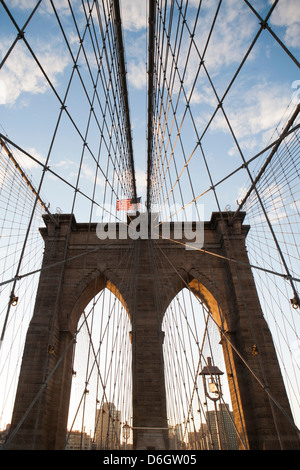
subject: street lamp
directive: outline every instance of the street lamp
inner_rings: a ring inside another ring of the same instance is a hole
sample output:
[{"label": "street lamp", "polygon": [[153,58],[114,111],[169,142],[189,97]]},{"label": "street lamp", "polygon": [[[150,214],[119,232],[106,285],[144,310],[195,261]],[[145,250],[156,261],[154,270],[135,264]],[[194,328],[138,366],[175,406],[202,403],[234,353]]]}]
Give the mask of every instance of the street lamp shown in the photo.
[{"label": "street lamp", "polygon": [[127,449],[127,442],[130,436],[130,427],[127,422],[127,420],[123,426],[123,437],[125,440],[125,449]]},{"label": "street lamp", "polygon": [[199,375],[203,376],[202,377],[205,395],[208,398],[214,403],[215,412],[217,429],[217,433],[219,445],[219,449],[222,450],[222,445],[220,435],[219,420],[218,422],[217,408],[216,404],[220,399],[222,395],[222,390],[221,385],[220,376],[224,374],[218,367],[213,365],[210,356],[207,359],[207,364],[202,370]]},{"label": "street lamp", "polygon": [[[224,374],[218,367],[213,365],[210,356],[207,359],[207,365],[202,370],[199,375],[201,375],[203,380],[204,389],[206,397],[215,402],[219,400],[222,395],[222,391],[220,379],[220,376]],[[207,387],[207,383],[209,391],[208,393]],[[210,395],[209,392],[213,394],[215,395]],[[206,378],[209,377],[209,379]]]}]

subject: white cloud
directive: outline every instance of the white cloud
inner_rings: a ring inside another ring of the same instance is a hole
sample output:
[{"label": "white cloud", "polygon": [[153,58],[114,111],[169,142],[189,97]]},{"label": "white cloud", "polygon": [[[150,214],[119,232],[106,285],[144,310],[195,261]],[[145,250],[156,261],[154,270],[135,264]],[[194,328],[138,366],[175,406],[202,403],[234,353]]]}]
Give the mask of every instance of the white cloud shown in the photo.
[{"label": "white cloud", "polygon": [[290,204],[290,206],[291,210],[297,214],[299,214],[300,212],[300,201],[298,200],[299,201],[295,201]]},{"label": "white cloud", "polygon": [[[21,152],[16,150],[14,153],[14,155],[16,159],[20,165],[22,169],[26,170],[30,170],[35,168],[39,168],[40,166],[39,164],[29,157]],[[42,163],[45,163],[46,160],[35,148],[31,147],[25,149],[28,153],[30,155]]]},{"label": "white cloud", "polygon": [[[49,87],[44,76],[33,58],[29,53],[26,47],[22,42],[18,42],[6,61],[4,66],[1,71],[0,82],[0,105],[13,105],[17,100],[21,94],[26,93],[36,94],[45,93]],[[62,74],[68,62],[68,57],[62,55],[53,43],[52,45],[48,44],[39,44],[37,55],[41,56],[42,66],[55,87],[57,84],[57,77]],[[4,56],[12,42],[6,39],[0,42],[0,56]]]},{"label": "white cloud", "polygon": [[[212,87],[209,85],[204,85],[201,87],[195,88],[192,93],[190,103],[193,104],[206,104],[214,108],[217,104],[217,100],[214,94]],[[192,91],[188,91],[187,96],[189,97],[191,92]]]},{"label": "white cloud", "polygon": [[[36,0],[7,0],[7,6],[11,9],[13,8],[23,10],[32,10],[36,6],[37,2]],[[68,0],[55,0],[54,3],[55,8],[59,13],[66,14],[71,14],[68,2]],[[49,13],[53,12],[53,8],[49,0],[44,0],[39,7],[38,10],[41,13]],[[74,8],[74,4],[79,2],[76,0],[72,0],[72,7]]]},{"label": "white cloud", "polygon": [[147,80],[146,69],[146,60],[147,62],[146,53],[146,35],[145,31],[141,31],[143,32],[131,33],[126,34],[125,41],[125,50],[127,59],[127,77],[128,81],[131,85],[137,89],[142,89],[146,87]]},{"label": "white cloud", "polygon": [[34,8],[36,4],[36,0],[8,0],[6,3],[9,8],[17,8],[23,10],[32,9]]},{"label": "white cloud", "polygon": [[138,195],[140,195],[144,193],[147,187],[147,179],[146,174],[144,170],[137,169],[135,172],[135,174],[137,190]]},{"label": "white cloud", "polygon": [[254,33],[257,28],[257,24],[255,19],[247,9],[244,3],[237,0],[229,0],[222,5],[217,22],[217,25],[213,33],[212,37],[205,60],[207,68],[211,71],[230,65],[234,63],[239,63],[244,55],[249,46]]},{"label": "white cloud", "polygon": [[295,23],[288,27],[285,35],[285,39],[288,46],[293,47],[295,48],[300,47],[300,23]]},{"label": "white cloud", "polygon": [[[205,64],[210,74],[218,72],[228,66],[240,62],[250,44],[250,42],[257,27],[257,22],[246,5],[238,0],[228,0],[222,3],[206,52],[205,59]],[[198,20],[195,39],[200,52],[202,54],[208,38],[216,12],[218,2],[209,0],[203,1],[200,17]],[[199,62],[199,58],[197,53],[194,48],[192,49],[189,67],[187,71],[186,78],[187,83],[191,82],[194,78]],[[185,52],[181,57],[181,68],[185,63]],[[188,48],[189,44],[184,47]]]},{"label": "white cloud", "polygon": [[[206,51],[204,59],[206,67],[210,76],[214,82],[215,77],[219,75],[224,84],[224,74],[228,72],[230,67],[235,66],[240,63],[246,52],[252,40],[257,29],[257,23],[253,14],[246,5],[238,0],[228,0],[222,3]],[[178,67],[180,79],[184,78],[184,87],[188,94],[194,84],[195,78],[199,68],[199,53],[202,55],[208,39],[216,12],[218,2],[211,0],[204,0],[201,8],[194,39],[197,49],[194,44],[190,49],[190,38],[185,28],[178,61]],[[203,86],[199,81],[204,74],[203,67],[193,92],[191,104],[204,103],[215,106],[216,102],[212,92],[207,89],[200,89],[199,86]],[[179,76],[176,75],[173,91],[174,94],[178,92],[181,85],[179,81]],[[169,54],[168,67],[165,75],[169,76],[170,67],[173,67],[171,54]],[[253,60],[256,54],[252,52],[248,60]],[[194,26],[194,18],[192,18],[190,28],[192,30]],[[198,2],[193,1],[193,6],[198,6]]]},{"label": "white cloud", "polygon": [[78,164],[76,162],[69,159],[67,160],[61,160],[57,163],[53,164],[54,167],[65,169],[73,168],[74,170],[74,167],[78,166]]},{"label": "white cloud", "polygon": [[[287,213],[286,209],[285,204],[287,197],[282,196],[282,194],[287,194],[282,185],[275,182],[264,188],[259,191],[260,193],[260,197],[263,202],[269,221],[273,224],[279,223],[279,221],[287,217]],[[249,213],[249,215],[252,210],[254,213],[254,219],[256,223],[260,222],[265,220],[265,214],[261,211],[253,210],[253,206],[256,207],[259,203],[255,191],[252,191],[245,205],[246,209]],[[245,196],[249,188],[244,186],[239,189],[238,196],[238,202],[240,203]]]},{"label": "white cloud", "polygon": [[[268,131],[273,131],[276,126],[281,120],[289,100],[289,96],[285,90],[284,85],[280,85],[271,83],[264,82],[253,86],[244,92],[237,90],[234,96],[231,97],[227,106],[224,102],[224,107],[232,127],[238,139],[253,138],[260,133],[264,133]],[[223,116],[221,111],[219,111],[212,123],[211,128],[214,130],[219,130],[228,131],[228,127]]]},{"label": "white cloud", "polygon": [[147,0],[131,1],[133,0],[121,0],[120,4],[121,10],[121,15],[123,28],[127,30],[133,31],[137,31],[143,29],[147,26],[148,22],[146,15],[147,13]]},{"label": "white cloud", "polygon": [[[91,166],[87,163],[83,163],[81,170],[81,174],[83,178],[94,184],[95,182],[96,168],[95,166]],[[101,187],[104,187],[106,183],[105,184],[105,179],[101,172],[99,170],[97,173],[96,184]]]},{"label": "white cloud", "polygon": [[[270,19],[270,23],[276,26],[282,27],[286,28],[284,39],[287,46],[292,47],[300,47],[300,28],[299,5],[299,0],[281,0],[276,7]],[[271,4],[274,2],[269,0],[269,3]]]},{"label": "white cloud", "polygon": [[129,83],[134,87],[137,89],[144,89],[147,83],[146,68],[144,61],[140,61],[137,63],[131,60],[128,64],[128,71],[127,75]]}]

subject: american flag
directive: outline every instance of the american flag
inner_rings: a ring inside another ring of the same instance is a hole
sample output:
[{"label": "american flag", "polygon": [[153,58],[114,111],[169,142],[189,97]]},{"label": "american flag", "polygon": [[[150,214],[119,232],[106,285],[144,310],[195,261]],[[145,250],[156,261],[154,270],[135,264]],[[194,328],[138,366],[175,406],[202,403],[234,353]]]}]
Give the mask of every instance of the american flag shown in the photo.
[{"label": "american flag", "polygon": [[136,198],[138,199],[131,198],[133,199],[127,199],[117,200],[117,211],[122,211],[137,210],[137,208],[140,208],[141,204],[141,198]]},{"label": "american flag", "polygon": [[118,200],[117,203],[117,211],[126,211],[130,210],[131,203],[131,199],[125,199],[121,200]]}]

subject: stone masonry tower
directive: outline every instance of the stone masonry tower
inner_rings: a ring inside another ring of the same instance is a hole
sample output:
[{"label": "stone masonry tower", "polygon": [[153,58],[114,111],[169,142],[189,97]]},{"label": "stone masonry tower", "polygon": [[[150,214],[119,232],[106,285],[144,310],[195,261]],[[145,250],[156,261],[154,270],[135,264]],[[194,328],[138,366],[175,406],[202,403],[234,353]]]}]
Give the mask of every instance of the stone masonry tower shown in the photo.
[{"label": "stone masonry tower", "polygon": [[[250,227],[243,225],[245,214],[241,212],[232,225],[228,223],[228,213],[213,213],[210,221],[203,223],[204,241],[203,250],[186,249],[187,240],[184,236],[174,244],[176,224],[171,224],[169,239],[158,236],[156,240],[141,237],[135,240],[123,234],[122,224],[115,224],[116,238],[99,239],[97,225],[77,223],[73,215],[59,215],[59,227],[55,226],[48,216],[44,217],[46,227],[40,230],[46,246],[33,317],[28,331],[8,444],[8,449],[63,449],[66,431],[72,375],[73,340],[79,319],[86,305],[105,287],[111,289],[125,306],[132,323],[133,413],[134,449],[168,449],[168,431],[164,377],[162,319],[166,309],[176,294],[187,285],[207,306],[219,326],[236,425],[240,435],[249,449],[299,449],[299,440],[293,424],[290,408],[270,332],[262,313],[244,242]],[[135,262],[129,266],[124,249],[133,250]],[[135,289],[130,295],[124,285],[124,279],[130,280]],[[257,356],[252,353],[254,343],[258,351]]]}]

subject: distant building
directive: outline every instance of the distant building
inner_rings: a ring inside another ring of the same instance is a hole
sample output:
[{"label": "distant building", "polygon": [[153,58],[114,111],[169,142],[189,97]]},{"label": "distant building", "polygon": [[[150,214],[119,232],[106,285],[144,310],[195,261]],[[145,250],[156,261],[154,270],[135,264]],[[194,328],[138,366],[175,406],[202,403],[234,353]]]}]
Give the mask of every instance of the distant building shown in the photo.
[{"label": "distant building", "polygon": [[178,424],[174,427],[169,427],[169,446],[171,450],[178,450],[182,448],[182,431],[181,426],[182,425]]},{"label": "distant building", "polygon": [[[208,436],[211,439],[207,442],[211,442],[210,448],[217,450],[239,450],[237,437],[233,419],[233,412],[229,410],[229,406],[226,404],[220,404],[216,414],[215,410],[206,412],[206,417]],[[219,439],[221,443],[221,449],[220,448]],[[218,428],[219,430],[219,436],[218,436]]]},{"label": "distant building", "polygon": [[198,432],[189,432],[188,435],[188,449],[191,450],[201,450],[201,445],[200,436]]},{"label": "distant building", "polygon": [[10,428],[10,424],[7,424],[6,429],[4,430],[0,430],[0,449],[2,448],[6,441]]},{"label": "distant building", "polygon": [[92,446],[92,441],[91,436],[84,432],[78,431],[71,431],[68,435],[68,441],[65,450],[91,450]]},{"label": "distant building", "polygon": [[95,434],[94,443],[95,449],[120,449],[120,438],[121,430],[120,415],[120,411],[116,409],[114,403],[104,403],[102,407],[96,411]]},{"label": "distant building", "polygon": [[203,423],[200,426],[200,427],[198,432],[192,432],[188,433],[189,445],[189,449],[192,450],[210,450],[212,449],[210,436],[209,437],[209,432],[207,424]]}]

